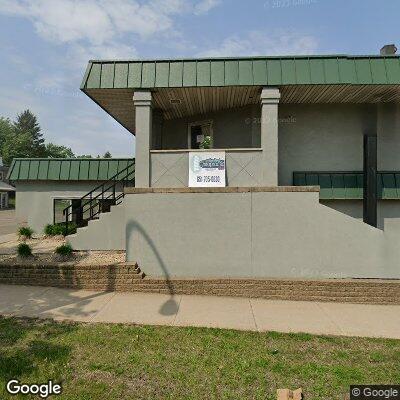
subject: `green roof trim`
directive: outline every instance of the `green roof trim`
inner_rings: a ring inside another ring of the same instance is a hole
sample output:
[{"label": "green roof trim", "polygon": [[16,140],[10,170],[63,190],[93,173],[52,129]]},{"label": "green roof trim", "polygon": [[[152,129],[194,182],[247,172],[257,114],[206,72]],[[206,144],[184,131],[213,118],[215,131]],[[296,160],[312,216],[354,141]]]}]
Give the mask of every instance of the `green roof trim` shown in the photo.
[{"label": "green roof trim", "polygon": [[91,159],[71,158],[60,159],[42,158],[15,158],[9,169],[7,179],[14,181],[103,181],[107,181],[126,168],[132,164],[132,176],[134,172],[134,159],[122,158],[95,158]]},{"label": "green roof trim", "polygon": [[[293,172],[293,186],[320,186],[320,200],[363,200],[363,172],[357,171],[352,171],[348,172]],[[383,171],[378,173],[378,199],[385,200],[400,200],[400,171]]]},{"label": "green roof trim", "polygon": [[376,55],[364,56],[334,55],[316,56],[218,58],[194,59],[157,60],[90,60],[81,85],[81,90],[92,89],[136,89],[190,87],[275,85],[276,86],[286,85],[319,84],[386,85],[400,84],[400,56],[395,55],[385,56]]}]

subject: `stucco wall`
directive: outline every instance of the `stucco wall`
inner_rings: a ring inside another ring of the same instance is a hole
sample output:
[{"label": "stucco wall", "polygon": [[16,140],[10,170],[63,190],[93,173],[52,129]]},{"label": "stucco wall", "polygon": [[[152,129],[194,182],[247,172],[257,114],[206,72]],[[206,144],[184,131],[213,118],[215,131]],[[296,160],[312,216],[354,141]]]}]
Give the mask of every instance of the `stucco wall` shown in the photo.
[{"label": "stucco wall", "polygon": [[[368,107],[362,104],[279,104],[279,185],[292,185],[292,171],[344,171],[363,170],[363,130],[371,124]],[[164,149],[176,149],[187,148],[187,128],[189,123],[209,119],[214,120],[214,148],[245,147],[261,147],[260,138],[260,105],[255,105],[185,118],[163,121],[161,142]],[[378,170],[400,170],[400,104],[380,104],[377,109],[378,161]]]},{"label": "stucco wall", "polygon": [[[172,187],[188,187],[189,163],[189,151],[179,151],[155,152],[151,152],[150,165],[151,170],[150,177],[151,187],[161,187],[165,188]],[[228,150],[225,152],[226,170],[226,186],[261,186],[262,178],[262,153],[260,149],[243,149],[241,150]]]},{"label": "stucco wall", "polygon": [[395,170],[400,170],[400,104],[382,104],[378,106],[378,170],[386,170],[390,171]]},{"label": "stucco wall", "polygon": [[53,200],[60,198],[78,198],[82,197],[102,182],[95,181],[86,181],[82,182],[76,181],[66,181],[62,182],[54,181],[15,181],[16,193],[16,215],[19,220],[23,220],[39,234],[43,232],[43,229],[46,224],[53,223]]},{"label": "stucco wall", "polygon": [[362,170],[363,164],[362,108],[357,105],[325,105],[321,104],[301,105],[279,105],[279,118],[292,117],[291,122],[279,124],[279,185],[286,185],[292,184],[292,171],[345,171]]},{"label": "stucco wall", "polygon": [[[279,185],[292,185],[292,171],[344,171],[363,170],[363,130],[371,124],[368,107],[362,104],[279,104]],[[260,105],[254,105],[241,108],[225,110],[220,112],[166,121],[162,122],[161,145],[163,149],[176,149],[187,148],[187,128],[189,123],[209,119],[213,119],[214,141],[214,148],[245,147],[260,147]],[[378,161],[378,170],[400,170],[400,104],[380,104],[377,109]]]},{"label": "stucco wall", "polygon": [[125,197],[127,245],[127,260],[138,262],[145,273],[151,276],[184,277],[342,277],[400,278],[400,271],[398,267],[400,230],[400,220],[392,220],[385,231],[373,228],[358,220],[336,211],[319,203],[318,193],[284,193],[259,192],[255,193],[167,193],[129,194]]},{"label": "stucco wall", "polygon": [[[279,185],[292,185],[292,171],[359,171],[363,169],[363,130],[371,122],[366,114],[368,110],[365,105],[349,104],[280,104],[279,109]],[[378,151],[378,170],[400,170],[400,105],[383,104],[378,106],[377,119]]]},{"label": "stucco wall", "polygon": [[89,222],[87,227],[83,227],[78,229],[76,234],[67,236],[67,240],[75,250],[125,250],[125,208],[123,203],[111,207],[110,212],[100,214],[98,219],[90,221]]},{"label": "stucco wall", "polygon": [[[326,206],[357,219],[362,220],[363,218],[363,205],[362,200],[322,200],[321,203]],[[395,218],[396,219],[400,219],[400,201],[396,200],[382,200],[378,202],[378,211],[377,215],[378,223],[378,228],[385,229],[385,226],[388,220]]]},{"label": "stucco wall", "polygon": [[[163,121],[161,133],[161,149],[184,149],[188,148],[188,124],[191,123],[206,120],[213,120],[214,144],[214,148],[237,148],[260,147],[260,123],[252,123],[253,118],[259,117],[260,113],[260,105],[253,105],[240,108],[226,110],[215,113],[210,113],[183,118]],[[158,141],[154,138],[153,143]]]},{"label": "stucco wall", "polygon": [[[367,114],[368,110],[365,105],[347,104],[329,104],[292,105],[280,104],[279,109],[279,185],[291,185],[293,171],[361,171],[363,167],[363,130],[371,121]],[[393,104],[380,104],[377,110],[378,160],[378,170],[400,171],[400,106]],[[355,218],[362,219],[362,201],[350,201],[334,200],[332,201],[322,201],[325,205]],[[385,223],[385,219],[400,218],[400,201],[380,201],[378,207],[378,226],[383,230]]]}]

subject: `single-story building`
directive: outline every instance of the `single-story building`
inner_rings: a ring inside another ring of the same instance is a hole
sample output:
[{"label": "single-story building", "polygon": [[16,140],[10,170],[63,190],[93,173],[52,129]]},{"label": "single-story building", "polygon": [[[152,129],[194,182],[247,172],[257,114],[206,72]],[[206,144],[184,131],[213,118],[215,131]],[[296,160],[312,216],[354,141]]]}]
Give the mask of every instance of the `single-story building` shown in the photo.
[{"label": "single-story building", "polygon": [[119,234],[129,261],[137,261],[146,275],[170,277],[292,277],[324,278],[335,277],[400,278],[400,57],[394,54],[365,56],[330,55],[312,56],[216,58],[165,60],[90,60],[80,89],[136,137],[135,170],[135,187],[125,187],[123,202],[67,239],[74,247],[106,249],[115,246],[112,238]]},{"label": "single-story building", "polygon": [[[25,221],[37,233],[42,233],[44,228],[47,224],[62,223],[66,221],[80,222],[86,222],[90,219],[98,218],[100,210],[105,210],[108,202],[108,207],[118,202],[123,192],[123,187],[132,184],[134,175],[134,159],[84,158],[57,159],[43,158],[21,159],[15,158],[12,163],[9,170],[8,177],[14,184],[16,189],[16,216],[18,220]],[[81,212],[83,218],[78,218]],[[67,208],[67,213],[62,212]]]}]

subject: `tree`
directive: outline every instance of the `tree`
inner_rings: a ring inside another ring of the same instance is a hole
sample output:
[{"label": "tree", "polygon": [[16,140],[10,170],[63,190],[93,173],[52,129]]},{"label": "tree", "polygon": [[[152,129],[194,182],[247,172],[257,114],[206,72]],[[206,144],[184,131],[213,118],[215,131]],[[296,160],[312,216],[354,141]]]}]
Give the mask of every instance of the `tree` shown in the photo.
[{"label": "tree", "polygon": [[75,156],[71,148],[65,147],[67,146],[58,145],[51,143],[47,143],[46,146],[46,156],[52,158],[74,158]]},{"label": "tree", "polygon": [[106,151],[103,157],[104,158],[112,158],[112,156],[110,152],[108,151]]},{"label": "tree", "polygon": [[6,165],[10,164],[11,160],[5,159],[4,150],[6,142],[12,137],[13,131],[13,127],[12,122],[8,119],[4,118],[0,118],[0,156],[3,157],[3,160]]},{"label": "tree", "polygon": [[29,110],[25,110],[17,116],[17,120],[14,124],[14,131],[16,136],[23,135],[29,135],[31,144],[31,150],[29,156],[32,157],[46,157],[46,149],[42,132],[39,124],[35,115]]},{"label": "tree", "polygon": [[31,143],[32,143],[30,133],[21,133],[17,135],[12,135],[5,140],[2,151],[3,156],[4,164],[10,165],[14,157],[15,158],[28,158],[32,156]]},{"label": "tree", "polygon": [[[52,143],[46,143],[36,116],[30,110],[26,110],[20,113],[14,123],[6,118],[0,118],[0,155],[6,165],[10,165],[13,158],[36,158],[40,157],[59,158],[93,158],[92,155],[80,155],[76,156],[73,152],[71,148],[65,146]],[[107,158],[111,157],[111,153],[107,151],[104,156]]]}]

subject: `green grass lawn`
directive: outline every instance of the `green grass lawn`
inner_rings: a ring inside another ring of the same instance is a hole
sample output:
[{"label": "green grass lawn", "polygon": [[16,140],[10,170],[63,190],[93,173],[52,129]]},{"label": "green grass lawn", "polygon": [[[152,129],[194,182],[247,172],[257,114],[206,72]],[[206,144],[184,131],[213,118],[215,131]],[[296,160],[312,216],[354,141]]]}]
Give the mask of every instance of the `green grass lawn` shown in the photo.
[{"label": "green grass lawn", "polygon": [[5,383],[11,378],[18,378],[24,383],[45,382],[50,378],[63,384],[63,394],[55,398],[75,399],[276,399],[276,388],[303,388],[307,399],[343,399],[352,383],[400,383],[400,341],[393,340],[329,337],[300,334],[259,333],[212,329],[95,324],[59,323],[48,321],[0,317],[0,398],[10,398],[5,392]]}]

